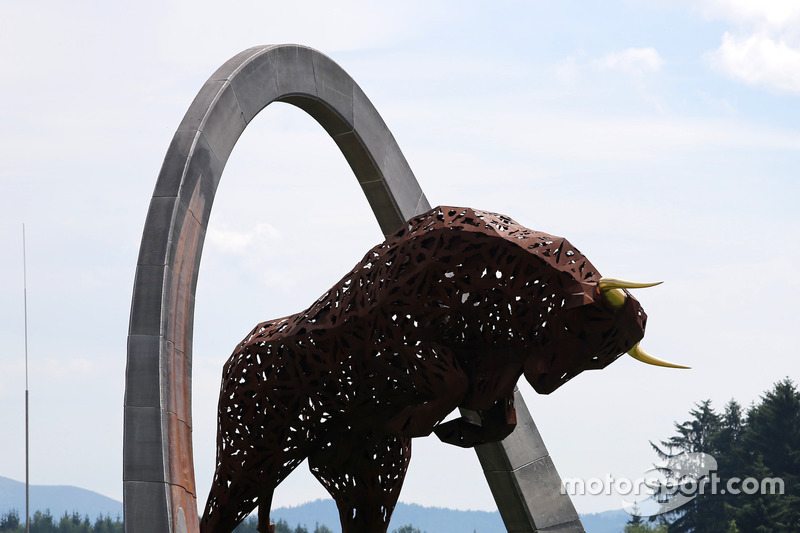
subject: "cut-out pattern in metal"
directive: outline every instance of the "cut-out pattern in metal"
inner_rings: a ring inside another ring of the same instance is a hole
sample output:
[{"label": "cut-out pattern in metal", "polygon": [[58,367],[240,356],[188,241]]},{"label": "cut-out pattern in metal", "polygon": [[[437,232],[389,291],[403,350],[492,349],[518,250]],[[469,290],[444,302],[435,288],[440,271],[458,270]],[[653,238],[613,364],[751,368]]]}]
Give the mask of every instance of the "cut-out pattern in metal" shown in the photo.
[{"label": "cut-out pattern in metal", "polygon": [[[229,532],[258,505],[260,531],[270,531],[269,512],[274,488],[307,457],[311,470],[338,503],[343,533],[385,532],[399,494],[410,456],[411,438],[435,433],[444,442],[467,447],[503,439],[516,425],[512,391],[522,373],[538,393],[550,393],[583,370],[603,368],[637,344],[644,334],[646,316],[637,301],[621,288],[611,303],[598,286],[600,276],[592,264],[567,240],[525,228],[504,215],[456,207],[439,207],[409,220],[402,229],[374,248],[333,288],[302,313],[258,324],[236,349],[224,367],[218,414],[217,467],[201,525],[203,533]],[[456,406],[468,409],[476,414],[441,422]]]}]

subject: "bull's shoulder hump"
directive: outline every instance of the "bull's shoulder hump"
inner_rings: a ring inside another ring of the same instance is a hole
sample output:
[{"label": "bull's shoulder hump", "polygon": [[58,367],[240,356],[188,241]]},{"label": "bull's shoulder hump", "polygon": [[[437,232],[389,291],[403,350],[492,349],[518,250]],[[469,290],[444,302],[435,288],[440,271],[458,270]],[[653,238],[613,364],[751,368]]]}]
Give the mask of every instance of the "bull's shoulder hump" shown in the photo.
[{"label": "bull's shoulder hump", "polygon": [[429,211],[410,219],[405,227],[396,234],[396,240],[408,240],[431,236],[450,230],[481,235],[475,242],[492,243],[499,239],[507,242],[533,256],[537,256],[542,262],[553,268],[582,281],[592,280],[600,276],[596,269],[586,257],[576,247],[563,237],[523,226],[507,215],[468,207],[438,206]]},{"label": "bull's shoulder hump", "polygon": [[289,316],[262,322],[256,325],[239,344],[239,349],[257,343],[269,341],[284,337],[287,330],[297,319],[299,314]]}]

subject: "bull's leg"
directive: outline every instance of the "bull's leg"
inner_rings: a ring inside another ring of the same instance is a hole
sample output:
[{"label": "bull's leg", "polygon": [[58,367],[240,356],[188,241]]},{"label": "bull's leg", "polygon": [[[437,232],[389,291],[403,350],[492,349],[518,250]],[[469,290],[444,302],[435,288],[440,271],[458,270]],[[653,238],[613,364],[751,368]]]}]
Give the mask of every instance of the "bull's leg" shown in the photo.
[{"label": "bull's leg", "polygon": [[[425,345],[397,348],[398,360],[402,361],[402,372],[407,368],[413,368],[413,372],[398,378],[399,388],[406,391],[408,397],[394,400],[397,404],[406,401],[410,403],[382,422],[386,432],[407,437],[417,437],[430,435],[436,425],[451,412],[462,403],[469,386],[469,379],[454,353],[446,347],[431,343]],[[377,391],[376,396],[379,400],[399,395],[396,390]],[[396,372],[397,368],[388,368],[389,376]]]},{"label": "bull's leg", "polygon": [[218,462],[214,478],[200,526],[201,533],[229,533],[258,506],[259,516],[258,529],[263,533],[269,532],[269,513],[274,489],[308,456],[305,447],[294,446],[284,439],[265,439],[255,444],[232,443],[222,447],[218,446]]},{"label": "bull's leg", "polygon": [[200,524],[200,533],[230,533],[252,510],[258,501],[258,485],[243,478],[240,470],[225,462],[220,462],[217,467],[212,485]]},{"label": "bull's leg", "polygon": [[386,533],[393,509],[397,501],[410,458],[411,439],[393,436],[379,438],[352,433],[348,435],[338,435],[336,440],[327,444],[326,449],[309,457],[309,465],[312,472],[325,487],[336,502],[339,512],[343,533]]},{"label": "bull's leg", "polygon": [[293,363],[305,359],[305,355],[287,341],[273,348],[275,355],[252,353],[245,349],[235,352],[226,364],[223,373],[223,385],[218,408],[217,467],[201,524],[201,533],[228,533],[258,506],[259,510],[259,527],[262,532],[269,531],[269,513],[273,491],[283,479],[307,457],[310,444],[307,427],[313,423],[308,409],[309,401],[306,391],[301,388],[303,367]]},{"label": "bull's leg", "polygon": [[258,506],[258,530],[262,533],[271,533],[269,516],[273,493],[278,484],[306,457],[299,453],[291,457],[284,453],[277,453],[263,459],[263,469],[256,468],[247,463],[235,465],[222,464],[218,466],[200,525],[200,533],[229,533]]},{"label": "bull's leg", "polygon": [[271,522],[270,517],[272,494],[270,494],[268,498],[260,498],[258,506],[258,519],[257,530],[261,533],[275,533],[275,524]]},{"label": "bull's leg", "polygon": [[[237,509],[234,507],[229,508],[223,507],[215,507],[210,509],[208,503],[205,512],[201,521],[200,528],[201,532],[227,533],[232,532],[237,525],[249,514],[246,510],[247,506]],[[274,528],[274,524],[269,519],[272,497],[273,492],[267,489],[267,493],[262,486],[261,491],[256,500],[258,509],[258,515],[257,530],[261,533],[275,533]],[[249,498],[245,498],[246,501],[253,503],[253,499]]]}]

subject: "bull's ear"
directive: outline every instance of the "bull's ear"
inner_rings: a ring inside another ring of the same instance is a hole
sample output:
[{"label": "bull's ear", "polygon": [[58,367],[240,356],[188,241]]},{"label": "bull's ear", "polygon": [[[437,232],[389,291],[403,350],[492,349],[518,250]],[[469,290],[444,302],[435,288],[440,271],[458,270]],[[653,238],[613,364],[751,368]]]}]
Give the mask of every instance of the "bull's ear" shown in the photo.
[{"label": "bull's ear", "polygon": [[570,294],[564,298],[564,309],[571,309],[579,307],[590,304],[594,302],[594,300],[590,294],[586,292],[581,291],[576,293]]},{"label": "bull's ear", "polygon": [[562,307],[567,310],[576,308],[594,303],[597,296],[597,290],[594,282],[583,282],[576,280],[573,284],[564,288],[564,292],[568,294],[564,299]]}]

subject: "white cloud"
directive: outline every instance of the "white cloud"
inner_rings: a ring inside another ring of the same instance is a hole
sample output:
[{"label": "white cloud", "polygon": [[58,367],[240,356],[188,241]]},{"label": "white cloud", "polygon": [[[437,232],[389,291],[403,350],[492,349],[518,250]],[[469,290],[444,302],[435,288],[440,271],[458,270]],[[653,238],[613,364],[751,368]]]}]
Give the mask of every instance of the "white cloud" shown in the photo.
[{"label": "white cloud", "polygon": [[628,48],[620,52],[609,53],[596,63],[601,70],[615,70],[635,75],[642,75],[651,72],[656,72],[660,70],[664,63],[659,53],[652,47],[646,48]]},{"label": "white cloud", "polygon": [[727,32],[723,35],[722,44],[719,49],[708,56],[715,67],[729,75],[754,85],[762,85],[782,91],[800,93],[800,48],[793,47],[784,40],[762,33],[754,34],[748,37],[738,37]]},{"label": "white cloud", "polygon": [[748,0],[706,0],[703,4],[702,9],[709,17],[722,18],[739,23],[761,25],[776,29],[790,27],[800,21],[800,4],[795,0],[762,0],[758,1]]},{"label": "white cloud", "polygon": [[733,78],[752,85],[761,86],[782,92],[800,93],[800,3],[795,0],[762,0],[758,2],[750,0],[705,0],[693,6],[709,18],[729,21],[736,26],[724,32],[719,47],[705,56],[714,68]]}]

